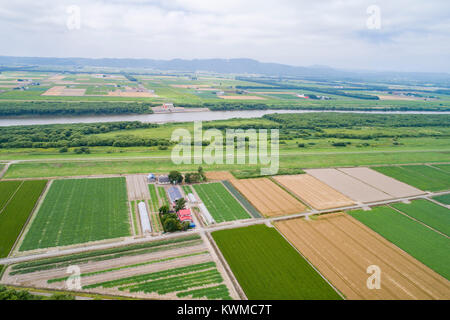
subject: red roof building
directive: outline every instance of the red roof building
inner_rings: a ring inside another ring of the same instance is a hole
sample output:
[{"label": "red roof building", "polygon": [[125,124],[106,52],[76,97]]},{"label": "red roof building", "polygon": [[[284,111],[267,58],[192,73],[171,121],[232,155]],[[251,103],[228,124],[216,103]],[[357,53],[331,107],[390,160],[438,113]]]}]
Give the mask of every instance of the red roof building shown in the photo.
[{"label": "red roof building", "polygon": [[193,222],[193,221],[190,209],[182,209],[184,210],[179,210],[177,213],[178,219],[182,222],[186,221]]}]

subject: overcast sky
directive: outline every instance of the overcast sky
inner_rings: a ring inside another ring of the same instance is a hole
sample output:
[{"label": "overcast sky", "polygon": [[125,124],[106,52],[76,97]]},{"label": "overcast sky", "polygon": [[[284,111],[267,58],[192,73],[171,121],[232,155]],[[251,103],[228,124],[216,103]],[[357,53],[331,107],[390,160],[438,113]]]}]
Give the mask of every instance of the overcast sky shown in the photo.
[{"label": "overcast sky", "polygon": [[63,57],[100,57],[165,59],[180,58],[251,58],[266,62],[276,62],[299,66],[326,65],[337,68],[380,70],[450,72],[450,0],[285,0],[162,0],[158,1],[146,0],[71,0],[0,0],[0,55]]}]

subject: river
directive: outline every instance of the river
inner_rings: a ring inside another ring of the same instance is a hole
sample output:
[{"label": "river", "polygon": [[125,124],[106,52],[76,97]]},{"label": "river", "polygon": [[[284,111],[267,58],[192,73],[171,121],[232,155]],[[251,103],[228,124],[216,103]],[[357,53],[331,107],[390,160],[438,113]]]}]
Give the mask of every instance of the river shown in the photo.
[{"label": "river", "polygon": [[140,121],[146,123],[192,122],[197,121],[225,120],[235,118],[259,118],[266,114],[279,113],[300,113],[323,112],[357,113],[378,114],[450,114],[450,111],[437,112],[425,111],[329,111],[307,110],[248,110],[246,111],[209,111],[195,112],[143,114],[128,115],[98,115],[82,116],[34,117],[8,117],[0,118],[0,126],[34,125],[57,124],[86,123],[106,122],[129,121]]}]

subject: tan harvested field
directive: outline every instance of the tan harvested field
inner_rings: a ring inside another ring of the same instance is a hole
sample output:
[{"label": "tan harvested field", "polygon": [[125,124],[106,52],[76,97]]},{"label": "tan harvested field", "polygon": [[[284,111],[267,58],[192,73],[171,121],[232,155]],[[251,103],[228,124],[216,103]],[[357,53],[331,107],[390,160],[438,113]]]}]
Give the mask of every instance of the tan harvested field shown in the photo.
[{"label": "tan harvested field", "polygon": [[145,200],[150,199],[150,195],[146,176],[144,175],[128,175],[130,176],[126,176],[126,182],[128,195],[128,199],[129,201],[138,200]]},{"label": "tan harvested field", "polygon": [[409,197],[414,196],[425,194],[425,192],[392,178],[382,174],[376,171],[369,168],[363,167],[357,167],[353,168],[339,168],[338,170],[359,180],[369,185],[390,195],[395,198]]},{"label": "tan harvested field", "polygon": [[268,178],[258,178],[256,179],[247,179],[239,180],[235,179],[231,180],[232,184],[246,197],[257,210],[267,217],[271,217],[304,212],[307,210],[306,206],[292,196]]},{"label": "tan harvested field", "polygon": [[42,93],[42,96],[84,96],[86,89],[73,89],[67,88],[64,86],[55,86],[45,91],[47,92]]},{"label": "tan harvested field", "polygon": [[274,179],[298,197],[315,209],[320,210],[336,208],[350,206],[355,204],[352,200],[315,178],[307,174],[296,175],[275,176]]},{"label": "tan harvested field", "polygon": [[296,93],[292,92],[288,92],[284,91],[280,92],[272,91],[263,91],[259,92],[255,91],[252,91],[252,93],[257,94],[278,94],[276,95],[282,94],[289,95],[293,95]]},{"label": "tan harvested field", "polygon": [[[355,219],[343,213],[321,216],[316,220],[308,221],[301,219],[289,220],[275,223],[275,225],[287,238],[329,281],[349,299],[355,300],[368,299],[372,300],[419,299],[450,299],[450,282],[427,267]],[[373,265],[378,266],[381,271],[381,289],[368,289],[367,282],[372,273],[367,273],[367,268]]]},{"label": "tan harvested field", "polygon": [[125,91],[121,91],[115,90],[117,91],[110,91],[108,92],[108,96],[123,97],[142,97],[155,98],[159,96],[155,94],[148,92],[141,92]]},{"label": "tan harvested field", "polygon": [[363,203],[375,202],[392,199],[393,197],[348,175],[336,169],[328,168],[330,169],[309,169],[304,171],[326,184],[355,201]]},{"label": "tan harvested field", "polygon": [[240,95],[236,95],[234,96],[218,96],[219,98],[229,100],[266,100],[265,98],[257,96],[250,96]]},{"label": "tan harvested field", "polygon": [[209,172],[205,172],[206,178],[209,180],[233,180],[236,178],[228,171],[207,171]]}]

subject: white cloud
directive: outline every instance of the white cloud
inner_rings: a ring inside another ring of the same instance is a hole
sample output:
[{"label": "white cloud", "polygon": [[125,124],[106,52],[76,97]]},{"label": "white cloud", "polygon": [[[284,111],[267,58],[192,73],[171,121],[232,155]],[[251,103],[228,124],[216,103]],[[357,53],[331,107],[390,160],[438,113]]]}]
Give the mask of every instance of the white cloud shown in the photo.
[{"label": "white cloud", "polygon": [[[449,24],[450,3],[446,0],[425,1],[421,0],[362,0],[337,0],[315,1],[283,0],[274,1],[256,0],[165,0],[155,1],[133,0],[70,0],[43,0],[36,2],[30,0],[0,1],[0,37],[7,40],[0,50],[0,55],[41,56],[128,57],[163,59],[180,58],[222,58],[245,57],[268,61],[299,65],[321,64],[344,68],[365,68],[431,71],[450,71],[450,43]],[[382,29],[369,31],[366,26],[366,8],[374,3],[380,6]],[[81,30],[68,30],[66,26],[67,16],[66,8],[70,5],[78,5],[81,10]]]}]

